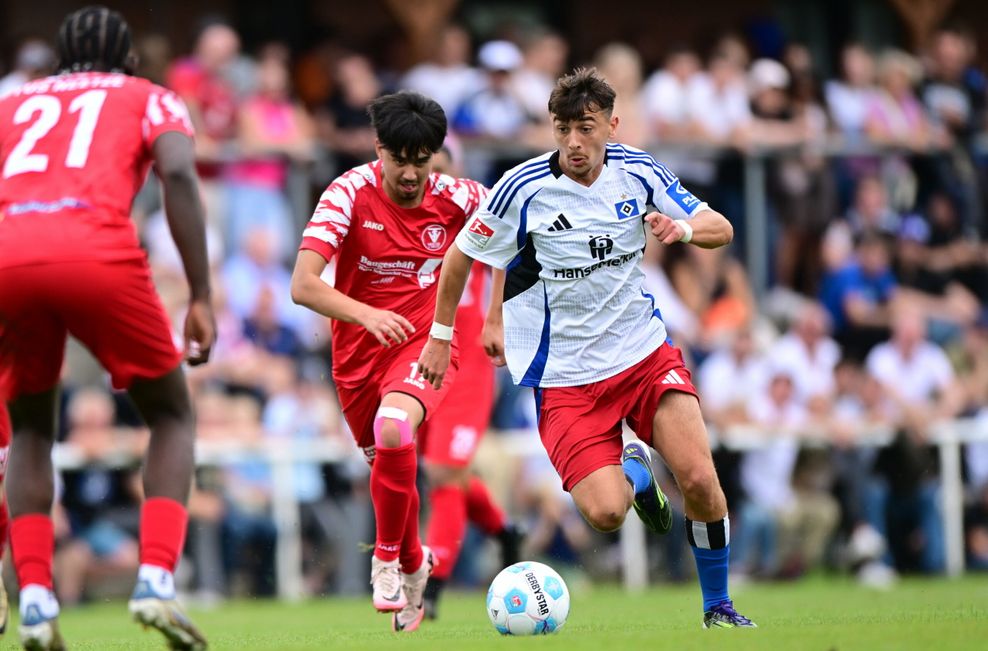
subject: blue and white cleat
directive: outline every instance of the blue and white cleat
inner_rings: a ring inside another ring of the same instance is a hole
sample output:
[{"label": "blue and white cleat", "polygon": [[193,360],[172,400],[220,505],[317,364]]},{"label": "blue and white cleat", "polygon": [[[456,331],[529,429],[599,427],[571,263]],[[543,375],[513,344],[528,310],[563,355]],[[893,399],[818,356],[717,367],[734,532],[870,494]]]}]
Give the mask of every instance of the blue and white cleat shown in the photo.
[{"label": "blue and white cleat", "polygon": [[734,609],[732,601],[724,601],[719,604],[704,614],[703,625],[703,629],[720,628],[758,628],[754,622],[740,614]]},{"label": "blue and white cleat", "polygon": [[206,651],[207,641],[190,620],[174,596],[164,596],[156,592],[152,584],[145,580],[139,580],[128,603],[128,608],[132,618],[146,628],[151,627],[163,634],[171,650],[176,651]]},{"label": "blue and white cleat", "polygon": [[24,614],[19,627],[19,631],[22,647],[27,651],[65,651],[66,647],[58,629],[57,616],[45,617],[39,607],[35,605],[30,605]]},{"label": "blue and white cleat", "polygon": [[622,458],[622,462],[633,459],[642,464],[648,472],[650,480],[649,486],[646,490],[636,494],[634,501],[634,509],[649,530],[661,534],[666,534],[671,530],[673,521],[673,513],[669,501],[660,488],[653,474],[651,464],[651,456],[646,447],[638,441],[625,443]]}]

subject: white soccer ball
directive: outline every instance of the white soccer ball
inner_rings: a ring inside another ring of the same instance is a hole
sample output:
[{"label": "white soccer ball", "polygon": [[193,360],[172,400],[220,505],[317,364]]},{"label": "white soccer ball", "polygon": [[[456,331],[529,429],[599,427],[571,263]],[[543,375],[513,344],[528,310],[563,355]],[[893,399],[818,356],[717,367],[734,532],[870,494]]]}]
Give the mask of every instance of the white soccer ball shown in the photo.
[{"label": "white soccer ball", "polygon": [[563,579],[550,567],[542,563],[528,561],[516,563],[502,570],[493,580],[486,597],[487,613],[493,625],[502,635],[532,635],[552,633],[563,626],[569,614],[570,602],[569,592]]}]

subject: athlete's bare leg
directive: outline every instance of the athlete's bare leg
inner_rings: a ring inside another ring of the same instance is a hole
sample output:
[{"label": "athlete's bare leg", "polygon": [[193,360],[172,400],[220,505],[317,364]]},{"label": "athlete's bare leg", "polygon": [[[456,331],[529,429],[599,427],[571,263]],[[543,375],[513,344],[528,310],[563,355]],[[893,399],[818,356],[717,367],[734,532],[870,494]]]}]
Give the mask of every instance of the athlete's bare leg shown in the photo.
[{"label": "athlete's bare leg", "polygon": [[54,497],[54,473],[51,458],[51,453],[56,431],[56,410],[58,387],[54,387],[44,392],[20,396],[8,403],[13,428],[7,477],[7,495],[11,518],[30,513],[50,515]]},{"label": "athlete's bare leg", "polygon": [[653,421],[653,447],[658,451],[675,478],[684,497],[686,518],[701,522],[710,522],[724,518],[727,514],[727,504],[712,459],[708,435],[697,400],[694,396],[683,392],[669,391],[663,395]]},{"label": "athlete's bare leg", "polygon": [[135,379],[128,391],[150,431],[151,435],[145,460],[143,476],[145,496],[168,498],[184,505],[188,499],[194,468],[195,423],[190,399],[183,370],[179,367],[158,379]]},{"label": "athlete's bare leg", "polygon": [[634,492],[627,480],[621,465],[614,464],[602,467],[592,472],[571,488],[570,492],[574,501],[588,523],[598,531],[607,532],[617,530],[623,523],[626,515],[634,501]]}]

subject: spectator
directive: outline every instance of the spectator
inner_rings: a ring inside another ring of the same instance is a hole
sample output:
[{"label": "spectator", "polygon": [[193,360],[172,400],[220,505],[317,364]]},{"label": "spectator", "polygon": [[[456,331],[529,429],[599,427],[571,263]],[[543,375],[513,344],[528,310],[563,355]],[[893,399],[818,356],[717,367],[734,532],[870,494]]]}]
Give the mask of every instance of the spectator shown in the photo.
[{"label": "spectator", "polygon": [[807,482],[793,483],[799,449],[798,438],[807,432],[810,423],[809,416],[796,399],[793,379],[787,369],[773,365],[768,375],[769,381],[763,390],[752,394],[747,410],[749,419],[764,439],[755,449],[745,452],[741,464],[741,480],[746,496],[740,510],[740,526],[733,551],[740,564],[748,573],[771,577],[783,572],[789,577],[818,565],[839,519],[839,507],[826,490]]},{"label": "spectator", "polygon": [[193,55],[175,61],[166,73],[166,85],[177,93],[186,105],[196,133],[195,146],[201,194],[207,218],[226,230],[227,216],[221,182],[223,163],[232,157],[237,128],[238,94],[232,79],[240,50],[240,38],[230,26],[220,22],[206,24],[198,36]]},{"label": "spectator", "polygon": [[[67,408],[68,434],[66,441],[84,462],[81,468],[63,472],[64,488],[61,501],[70,531],[70,539],[61,545],[55,560],[55,573],[59,599],[62,604],[76,604],[82,599],[84,586],[91,584],[87,579],[129,576],[136,572],[139,563],[136,533],[138,528],[142,493],[139,475],[136,471],[138,456],[147,439],[133,431],[115,427],[115,407],[110,395],[103,389],[85,388],[75,392],[69,400]],[[125,465],[115,469],[96,464],[114,457]]]},{"label": "spectator", "polygon": [[695,79],[700,77],[700,59],[692,50],[684,46],[674,46],[666,56],[663,68],[652,74],[647,80],[642,90],[642,103],[646,111],[646,116],[652,124],[652,132],[659,141],[681,142],[686,141],[693,135],[691,122],[694,118],[695,105],[690,98],[690,88]]},{"label": "spectator", "polygon": [[232,252],[241,248],[245,234],[254,226],[265,226],[275,237],[274,246],[280,257],[287,260],[294,251],[295,227],[290,206],[284,192],[290,162],[306,163],[312,161],[314,128],[306,111],[290,97],[289,75],[287,67],[287,50],[281,45],[271,45],[264,49],[257,65],[257,88],[255,94],[245,101],[240,110],[238,120],[238,140],[241,158],[229,166],[226,172],[229,221],[227,246]]},{"label": "spectator", "polygon": [[624,143],[641,148],[647,147],[651,142],[642,95],[642,61],[637,51],[624,43],[614,42],[603,46],[595,55],[594,64],[617,94],[613,111],[620,119],[618,130],[620,140]]},{"label": "spectator", "polygon": [[746,404],[753,393],[760,392],[767,382],[768,367],[766,357],[758,351],[751,326],[737,330],[729,344],[717,348],[698,368],[698,387],[704,397],[702,405],[705,419],[720,430],[747,420]]},{"label": "spectator", "polygon": [[[566,40],[553,31],[539,27],[526,36],[523,45],[523,65],[513,74],[511,83],[517,95],[524,103],[530,116],[546,116],[545,122],[548,123],[548,115],[545,110],[552,88],[559,76],[563,74],[569,52],[569,46]],[[546,147],[551,148],[551,137],[547,134]]]},{"label": "spectator", "polygon": [[518,135],[531,120],[524,103],[515,93],[510,82],[512,74],[521,67],[523,60],[520,50],[512,42],[501,40],[486,42],[478,52],[478,60],[486,74],[482,88],[466,99],[453,114],[452,126],[458,134],[465,137],[506,141]]},{"label": "spectator", "polygon": [[721,341],[730,341],[732,334],[750,323],[755,313],[755,302],[745,268],[723,248],[706,250],[695,247],[670,247],[666,252],[664,261],[667,274],[676,291],[690,311],[699,316],[701,324],[699,340],[696,345],[700,351],[708,351]]},{"label": "spectator", "polygon": [[51,47],[46,41],[39,39],[26,39],[18,48],[15,58],[13,69],[0,79],[0,95],[3,95],[29,81],[41,78],[51,74],[55,65],[55,54]]},{"label": "spectator", "polygon": [[827,275],[823,281],[820,294],[820,300],[829,312],[834,324],[835,339],[840,343],[846,354],[856,359],[862,359],[874,345],[888,338],[891,308],[896,295],[897,283],[892,270],[888,243],[884,237],[872,231],[865,231],[858,239],[853,257],[842,266]]},{"label": "spectator", "polygon": [[835,126],[848,144],[857,144],[864,141],[868,110],[874,103],[877,90],[875,84],[875,66],[873,56],[863,44],[851,41],[843,47],[841,53],[842,78],[827,81],[825,88],[825,94],[828,112]]},{"label": "spectator", "polygon": [[[461,25],[451,24],[444,27],[436,43],[436,52],[430,60],[416,65],[407,72],[400,82],[400,87],[416,91],[434,99],[440,104],[447,116],[452,116],[463,101],[477,91],[484,83],[484,74],[469,64],[471,40],[468,32]],[[555,79],[554,75],[549,87]]]},{"label": "spectator", "polygon": [[[478,61],[485,72],[485,80],[481,88],[464,100],[452,115],[450,125],[454,133],[468,141],[492,144],[513,145],[530,136],[530,127],[541,122],[528,112],[525,101],[520,98],[511,82],[512,76],[523,64],[522,53],[513,42],[502,40],[486,42],[478,51]],[[510,152],[499,153],[495,151],[492,156],[491,167],[484,177],[496,180],[506,170],[518,162],[519,154]]]},{"label": "spectator", "polygon": [[800,310],[789,331],[784,335],[769,349],[768,356],[774,364],[785,366],[789,371],[795,386],[795,397],[814,418],[823,418],[832,406],[835,395],[834,370],[841,355],[839,345],[828,336],[831,318],[822,305],[815,302],[807,302]]},{"label": "spectator", "polygon": [[334,156],[336,169],[340,173],[374,159],[374,134],[367,109],[368,103],[380,95],[384,90],[369,58],[359,54],[346,54],[336,62],[335,69],[336,87],[324,109],[317,113],[320,137]]},{"label": "spectator", "polygon": [[935,142],[935,133],[914,90],[921,72],[919,65],[913,57],[899,50],[886,50],[881,54],[878,64],[879,87],[867,109],[865,127],[869,139],[878,144],[905,148],[921,152]]},{"label": "spectator", "polygon": [[885,187],[879,177],[872,175],[861,176],[857,182],[853,203],[844,218],[832,221],[823,236],[822,249],[822,259],[826,269],[833,271],[844,266],[852,258],[854,240],[866,231],[877,233],[888,238],[896,236],[899,232],[902,218],[889,204]]},{"label": "spectator", "polygon": [[311,322],[305,311],[292,303],[289,290],[291,274],[280,264],[275,247],[275,237],[265,227],[255,227],[246,232],[243,248],[227,259],[222,270],[222,278],[227,290],[227,302],[232,312],[242,319],[248,318],[256,309],[263,288],[268,288],[275,297],[275,313],[279,322],[289,325],[301,336],[307,331],[307,324]]},{"label": "spectator", "polygon": [[933,423],[956,416],[965,399],[944,350],[926,340],[926,326],[922,313],[908,306],[898,309],[895,315],[891,340],[874,347],[866,361],[867,372],[882,385],[883,392],[893,402],[895,418],[901,429],[893,444],[879,455],[877,466],[883,478],[873,485],[869,499],[875,505],[869,508],[875,521],[869,523],[890,541],[896,566],[901,570],[918,569],[928,572],[942,571],[945,561],[945,556],[938,482],[935,478],[936,469],[927,440]]}]

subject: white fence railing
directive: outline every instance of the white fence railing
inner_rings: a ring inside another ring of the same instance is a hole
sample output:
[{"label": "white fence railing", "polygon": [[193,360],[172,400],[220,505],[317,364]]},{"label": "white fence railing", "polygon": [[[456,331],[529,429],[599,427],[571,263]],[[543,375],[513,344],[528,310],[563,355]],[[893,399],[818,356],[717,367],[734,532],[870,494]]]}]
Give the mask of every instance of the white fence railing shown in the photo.
[{"label": "white fence railing", "polygon": [[[336,463],[352,458],[356,451],[352,447],[326,440],[300,442],[270,440],[252,446],[202,444],[197,447],[197,466],[223,466],[245,461],[266,461],[272,470],[272,515],[278,530],[276,564],[278,594],[283,600],[299,600],[303,595],[300,513],[293,480],[293,465],[299,463]],[[961,464],[961,446],[965,443],[988,440],[988,419],[961,419],[938,424],[933,431],[930,440],[939,447],[942,507],[947,555],[946,573],[956,577],[964,571],[964,542],[963,525],[964,493]],[[628,518],[621,532],[624,585],[630,590],[641,590],[647,585],[645,554],[645,536],[643,527],[637,518]],[[768,439],[749,428],[734,430],[719,439],[722,446],[737,451],[756,449]],[[91,463],[69,444],[58,444],[53,456],[57,470],[79,469]],[[538,439],[533,436],[505,436],[507,453],[519,456],[537,453]],[[99,460],[99,466],[124,467],[136,462],[128,454]],[[883,445],[890,440],[888,433],[876,432],[860,441],[864,445]]]}]

